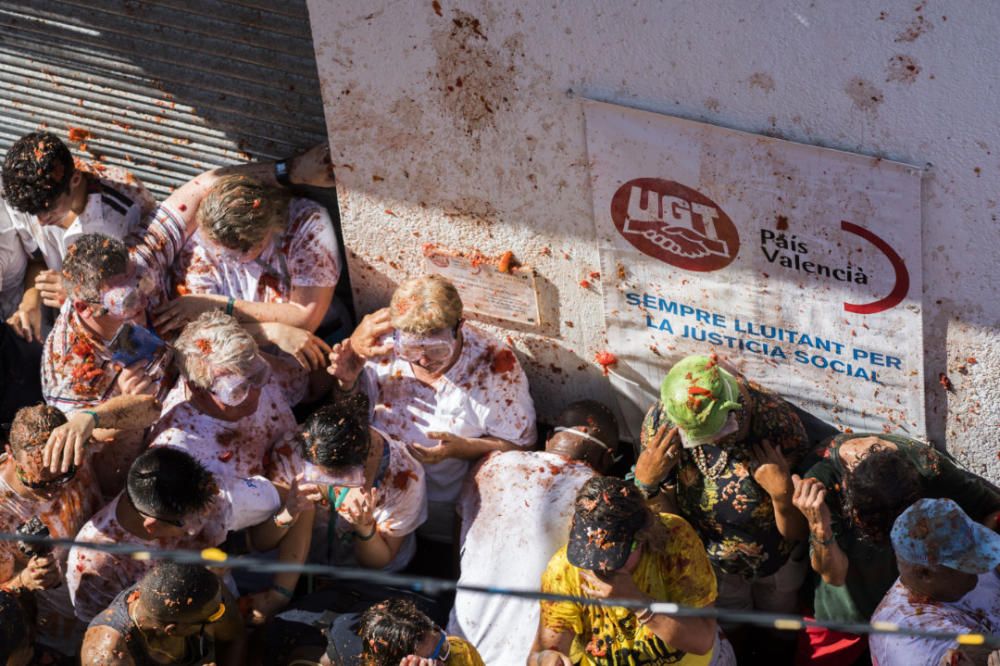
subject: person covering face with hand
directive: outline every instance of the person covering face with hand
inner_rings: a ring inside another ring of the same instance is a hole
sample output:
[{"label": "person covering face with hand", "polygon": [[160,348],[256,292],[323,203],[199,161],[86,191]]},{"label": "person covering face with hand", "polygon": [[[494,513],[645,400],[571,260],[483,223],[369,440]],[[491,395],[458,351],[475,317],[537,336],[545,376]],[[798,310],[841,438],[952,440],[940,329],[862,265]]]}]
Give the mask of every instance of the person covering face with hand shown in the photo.
[{"label": "person covering face with hand", "polygon": [[401,444],[368,425],[368,401],[359,393],[351,398],[319,409],[306,420],[301,433],[301,443],[307,463],[302,480],[318,485],[320,504],[317,508],[313,531],[311,561],[324,564],[353,565],[397,571],[405,567],[412,558],[416,548],[414,531],[427,517],[424,469]]},{"label": "person covering face with hand", "polygon": [[789,612],[795,609],[797,593],[807,570],[803,558],[791,557],[796,542],[807,537],[806,522],[792,504],[793,489],[791,471],[809,451],[804,427],[791,405],[721,364],[714,356],[690,356],[676,363],[661,382],[661,400],[648,411],[642,430],[642,447],[635,470],[635,484],[658,508],[675,511],[687,519],[703,540],[719,580],[718,606],[746,610],[756,608],[773,612]]},{"label": "person covering face with hand", "polygon": [[[793,501],[808,521],[811,566],[817,574],[813,603],[817,619],[831,621],[866,622],[900,573],[889,536],[896,518],[921,497],[951,498],[972,518],[996,530],[1000,493],[992,484],[962,469],[948,456],[923,443],[902,436],[879,433],[845,433],[833,437],[818,449],[819,459],[802,479],[794,478],[796,488]],[[813,661],[823,654],[830,664],[850,663],[865,650],[866,637],[809,627],[800,643],[802,661]]]},{"label": "person covering face with hand", "polygon": [[[6,454],[0,463],[0,532],[13,533],[19,530],[50,537],[68,539],[74,537],[79,529],[100,506],[100,491],[88,462],[64,471],[53,471],[43,462],[43,452],[51,433],[65,426],[66,420],[62,413],[50,406],[39,405],[20,409],[12,425]],[[74,655],[85,626],[77,623],[65,582],[68,550],[64,547],[53,548],[38,544],[3,541],[0,545],[0,580],[4,589],[17,594],[33,593],[38,609],[39,643],[66,655]]]},{"label": "person covering face with hand", "polygon": [[[542,592],[601,599],[624,598],[646,603],[669,602],[696,607],[712,606],[716,596],[715,577],[703,546],[689,524],[681,517],[670,514],[652,514],[633,484],[609,477],[594,477],[584,484],[577,495],[568,544],[553,556],[542,578]],[[638,663],[671,663],[684,665],[734,663],[730,646],[719,638],[715,619],[674,617],[620,607],[593,606],[560,601],[541,601],[541,618],[528,664],[532,666],[623,663],[634,659]],[[579,654],[570,647],[585,644]]]},{"label": "person covering face with hand", "polygon": [[341,391],[364,390],[374,407],[371,425],[394,439],[407,443],[413,456],[425,466],[430,515],[420,534],[435,541],[449,543],[453,540],[454,504],[470,462],[492,451],[531,447],[536,439],[535,413],[526,378],[513,352],[462,320],[462,302],[454,285],[437,275],[406,280],[394,293],[389,307],[366,317],[349,340],[334,347],[329,372],[337,378]]}]

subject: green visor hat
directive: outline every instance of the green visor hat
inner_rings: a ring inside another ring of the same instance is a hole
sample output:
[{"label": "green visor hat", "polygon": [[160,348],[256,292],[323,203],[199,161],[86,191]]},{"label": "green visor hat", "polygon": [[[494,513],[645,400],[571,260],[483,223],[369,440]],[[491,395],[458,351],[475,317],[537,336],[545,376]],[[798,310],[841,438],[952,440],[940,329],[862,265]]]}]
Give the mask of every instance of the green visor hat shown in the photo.
[{"label": "green visor hat", "polygon": [[720,367],[714,359],[706,356],[695,355],[684,358],[674,365],[662,382],[660,392],[661,400],[670,419],[680,430],[683,446],[692,448],[715,440],[737,430],[735,418],[730,412],[741,408],[738,382],[734,376]]}]

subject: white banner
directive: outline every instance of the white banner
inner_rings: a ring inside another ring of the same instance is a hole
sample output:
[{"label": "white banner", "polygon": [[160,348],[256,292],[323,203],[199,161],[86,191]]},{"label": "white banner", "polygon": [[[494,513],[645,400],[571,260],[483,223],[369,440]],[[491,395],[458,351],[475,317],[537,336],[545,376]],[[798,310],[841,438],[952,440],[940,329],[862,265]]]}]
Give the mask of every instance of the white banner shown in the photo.
[{"label": "white banner", "polygon": [[658,395],[660,381],[673,362],[689,354],[716,352],[753,379],[830,423],[854,431],[892,432],[925,438],[922,319],[920,169],[899,163],[761,136],[604,103],[586,101],[585,109],[595,222],[601,256],[608,349],[619,358],[611,373],[633,436],[642,413]]}]

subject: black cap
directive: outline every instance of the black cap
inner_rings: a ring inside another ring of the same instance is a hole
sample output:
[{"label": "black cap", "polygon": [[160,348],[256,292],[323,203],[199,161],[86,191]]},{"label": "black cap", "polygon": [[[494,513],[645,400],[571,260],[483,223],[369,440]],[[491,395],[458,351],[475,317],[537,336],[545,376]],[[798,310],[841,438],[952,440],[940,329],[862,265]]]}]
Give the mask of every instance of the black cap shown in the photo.
[{"label": "black cap", "polygon": [[567,550],[567,558],[571,564],[582,569],[603,572],[609,572],[622,568],[631,554],[634,535],[645,526],[648,513],[640,503],[629,516],[611,521],[595,512],[593,504],[600,500],[591,500],[577,503],[573,519]]}]

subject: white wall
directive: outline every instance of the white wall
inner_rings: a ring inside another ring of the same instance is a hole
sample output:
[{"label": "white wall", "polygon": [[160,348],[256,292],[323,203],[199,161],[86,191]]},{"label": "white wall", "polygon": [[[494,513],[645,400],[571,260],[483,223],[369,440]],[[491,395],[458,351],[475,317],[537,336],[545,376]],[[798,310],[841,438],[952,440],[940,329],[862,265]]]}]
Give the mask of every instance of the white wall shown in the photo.
[{"label": "white wall", "polygon": [[[604,344],[599,284],[587,290],[578,283],[598,266],[589,191],[585,137],[579,95],[805,142],[932,166],[923,191],[925,331],[929,432],[979,472],[1000,480],[1000,352],[996,351],[1000,298],[993,286],[995,249],[1000,248],[997,201],[1000,88],[1000,2],[947,3],[942,0],[809,2],[805,0],[593,1],[515,2],[511,0],[372,1],[356,3],[310,0],[309,4],[331,143],[338,169],[344,230],[358,305],[367,310],[386,302],[395,281],[420,271],[422,242],[498,255],[508,248],[540,274],[546,325],[542,331],[509,331],[527,367],[541,415],[551,417],[561,404],[583,395],[610,399],[610,389],[591,359]],[[945,371],[955,389],[948,394],[937,381]]]}]

